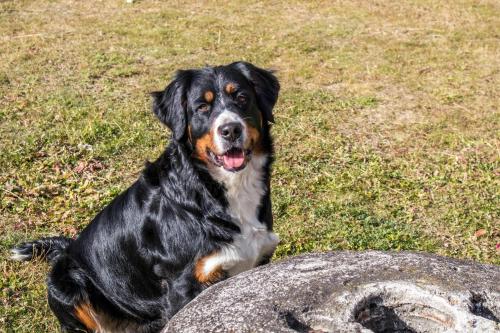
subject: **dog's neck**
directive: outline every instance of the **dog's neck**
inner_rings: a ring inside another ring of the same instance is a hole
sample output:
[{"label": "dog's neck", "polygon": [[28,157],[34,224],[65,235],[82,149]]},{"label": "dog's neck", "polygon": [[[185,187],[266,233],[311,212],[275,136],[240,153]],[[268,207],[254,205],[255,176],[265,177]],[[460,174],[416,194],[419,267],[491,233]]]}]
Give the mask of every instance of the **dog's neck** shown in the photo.
[{"label": "dog's neck", "polygon": [[[268,169],[272,159],[270,154],[263,153],[254,155],[243,170],[236,172],[232,172],[213,165],[207,165],[192,158],[190,147],[178,142],[172,142],[166,152],[166,156],[169,161],[170,168],[183,168],[183,180],[175,178],[167,181],[169,187],[185,187],[177,195],[193,196],[197,192],[210,193],[210,197],[225,209],[225,214],[229,215],[234,223],[238,224],[240,228],[245,225],[250,225],[261,229],[264,225],[258,220],[259,213],[258,209],[262,202],[263,197],[269,190],[267,186]],[[173,201],[184,201],[182,197],[172,197]],[[188,163],[188,159],[195,163]],[[183,163],[180,159],[186,159]]]},{"label": "dog's neck", "polygon": [[246,167],[242,171],[234,172],[227,171],[220,167],[209,167],[208,170],[213,179],[223,185],[226,190],[225,192],[228,205],[228,213],[233,217],[234,221],[240,224],[249,224],[258,227],[263,227],[258,218],[258,208],[262,201],[262,198],[268,190],[265,179],[265,169],[269,161],[269,156],[264,154],[253,156]]}]

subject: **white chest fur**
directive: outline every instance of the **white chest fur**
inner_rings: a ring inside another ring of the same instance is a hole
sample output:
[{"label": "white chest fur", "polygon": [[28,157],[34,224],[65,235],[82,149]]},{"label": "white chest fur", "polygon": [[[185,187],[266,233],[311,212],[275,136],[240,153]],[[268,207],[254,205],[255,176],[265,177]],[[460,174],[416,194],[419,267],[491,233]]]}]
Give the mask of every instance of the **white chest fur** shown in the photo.
[{"label": "white chest fur", "polygon": [[268,156],[253,156],[246,168],[236,173],[229,172],[219,168],[210,171],[211,175],[217,180],[224,184],[227,190],[227,198],[229,205],[229,213],[240,228],[241,232],[230,245],[226,246],[218,253],[205,262],[204,270],[207,274],[219,266],[231,276],[255,267],[264,256],[272,253],[279,242],[279,238],[275,233],[268,231],[266,226],[258,221],[258,207],[266,190],[266,186],[263,181],[263,168]]}]

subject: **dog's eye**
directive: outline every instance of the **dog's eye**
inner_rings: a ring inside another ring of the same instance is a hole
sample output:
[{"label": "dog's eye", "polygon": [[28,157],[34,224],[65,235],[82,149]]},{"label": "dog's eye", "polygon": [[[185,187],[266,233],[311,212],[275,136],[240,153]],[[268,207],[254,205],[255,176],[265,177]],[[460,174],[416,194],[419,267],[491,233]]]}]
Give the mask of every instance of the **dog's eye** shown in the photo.
[{"label": "dog's eye", "polygon": [[209,105],[207,104],[201,104],[197,109],[198,112],[207,112],[209,109]]},{"label": "dog's eye", "polygon": [[244,95],[238,95],[237,97],[237,101],[242,104],[245,104],[247,102],[248,98]]}]

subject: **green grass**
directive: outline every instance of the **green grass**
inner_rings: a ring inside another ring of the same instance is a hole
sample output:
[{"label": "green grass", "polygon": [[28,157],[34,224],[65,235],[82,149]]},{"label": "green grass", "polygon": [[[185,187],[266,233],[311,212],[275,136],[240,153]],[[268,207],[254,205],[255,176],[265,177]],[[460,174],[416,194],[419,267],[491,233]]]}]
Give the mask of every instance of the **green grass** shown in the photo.
[{"label": "green grass", "polygon": [[[8,249],[18,241],[54,234],[75,235],[108,202],[136,178],[146,160],[156,157],[168,142],[168,132],[152,117],[148,92],[163,88],[176,69],[245,60],[276,69],[283,88],[275,113],[276,160],[272,183],[275,227],[282,240],[276,259],[305,252],[346,249],[419,250],[500,265],[500,255],[495,248],[500,241],[500,116],[497,103],[500,99],[499,4],[495,1],[328,2],[290,1],[188,4],[166,1],[108,1],[94,2],[17,0],[0,2],[0,270],[0,332],[53,332],[58,327],[46,304],[44,282],[48,266],[43,263],[14,263],[6,260]],[[481,228],[486,234],[476,238],[475,234]]]}]

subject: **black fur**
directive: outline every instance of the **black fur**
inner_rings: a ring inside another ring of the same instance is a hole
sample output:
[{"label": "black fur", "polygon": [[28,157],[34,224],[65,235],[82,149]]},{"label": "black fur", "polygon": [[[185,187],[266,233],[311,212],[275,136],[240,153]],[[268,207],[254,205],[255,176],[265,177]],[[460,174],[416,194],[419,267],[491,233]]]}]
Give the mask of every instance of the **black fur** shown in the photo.
[{"label": "black fur", "polygon": [[165,91],[155,92],[152,93],[153,99],[153,111],[160,121],[166,125],[172,130],[173,138],[179,140],[184,136],[187,124],[186,109],[184,105],[183,105],[186,98],[186,92],[191,80],[193,71],[187,70],[182,71],[178,71],[175,79],[172,83],[168,85]]},{"label": "black fur", "polygon": [[[16,253],[44,256],[54,264],[48,278],[48,297],[50,306],[66,332],[91,332],[75,314],[75,307],[83,303],[90,304],[93,310],[116,323],[116,332],[132,324],[136,332],[158,332],[173,315],[206,287],[192,276],[196,260],[213,252],[231,242],[240,229],[228,214],[224,186],[211,178],[205,162],[195,157],[196,140],[210,127],[209,116],[195,114],[194,94],[205,85],[229,77],[243,88],[252,87],[246,109],[258,109],[266,121],[262,122],[260,148],[270,158],[264,168],[264,184],[268,185],[259,209],[258,219],[272,231],[272,216],[269,184],[273,150],[268,121],[273,121],[272,110],[278,96],[279,84],[272,74],[247,63],[239,62],[227,66],[211,67],[196,70],[180,71],[164,91],[153,93],[153,110],[157,117],[172,130],[172,139],[165,151],[156,161],[147,164],[140,178],[102,210],[74,241],[60,237],[43,239],[19,245]],[[260,263],[266,263],[270,258],[264,257]],[[191,136],[187,133],[188,125],[192,131]],[[215,103],[211,112],[217,112]]]}]

